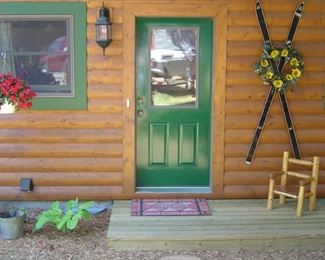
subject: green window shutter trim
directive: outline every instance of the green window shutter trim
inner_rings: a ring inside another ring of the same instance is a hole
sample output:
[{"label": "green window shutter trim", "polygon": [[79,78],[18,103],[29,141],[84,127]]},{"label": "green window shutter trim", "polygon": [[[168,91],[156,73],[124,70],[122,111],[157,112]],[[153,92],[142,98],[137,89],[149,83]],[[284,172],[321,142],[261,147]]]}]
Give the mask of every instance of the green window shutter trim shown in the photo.
[{"label": "green window shutter trim", "polygon": [[74,54],[74,97],[37,97],[33,99],[33,104],[32,109],[37,110],[37,109],[62,110],[87,110],[87,92],[86,47],[86,3],[75,2],[65,3],[23,2],[8,2],[6,3],[0,3],[0,9],[4,14],[17,15],[74,15],[74,36],[74,44],[73,48]]}]

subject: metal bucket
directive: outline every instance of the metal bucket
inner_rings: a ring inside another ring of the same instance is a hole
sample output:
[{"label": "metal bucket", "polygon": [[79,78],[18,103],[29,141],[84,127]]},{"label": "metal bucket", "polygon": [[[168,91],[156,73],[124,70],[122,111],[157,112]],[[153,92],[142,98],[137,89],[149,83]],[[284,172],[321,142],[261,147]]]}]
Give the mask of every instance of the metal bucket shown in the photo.
[{"label": "metal bucket", "polygon": [[6,240],[10,240],[18,238],[22,236],[23,236],[24,230],[24,224],[25,214],[23,211],[19,210],[7,210],[9,211],[1,212],[0,215],[0,227],[1,237]]}]

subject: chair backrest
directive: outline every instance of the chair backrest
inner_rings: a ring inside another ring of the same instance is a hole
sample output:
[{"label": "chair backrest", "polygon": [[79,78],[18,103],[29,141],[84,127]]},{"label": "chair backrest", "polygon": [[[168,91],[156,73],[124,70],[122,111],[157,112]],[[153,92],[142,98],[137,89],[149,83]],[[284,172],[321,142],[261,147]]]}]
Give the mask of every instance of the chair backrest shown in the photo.
[{"label": "chair backrest", "polygon": [[[289,152],[285,151],[283,155],[282,172],[286,174],[283,175],[283,180],[281,180],[281,183],[284,184],[287,182],[287,175],[292,176],[303,179],[307,179],[311,177],[312,177],[313,181],[317,185],[318,180],[319,164],[319,157],[315,156],[314,156],[312,161],[298,159],[292,158],[289,157]],[[311,169],[311,174],[299,173],[300,172],[289,171],[289,164],[299,165],[304,166],[309,166]]]}]

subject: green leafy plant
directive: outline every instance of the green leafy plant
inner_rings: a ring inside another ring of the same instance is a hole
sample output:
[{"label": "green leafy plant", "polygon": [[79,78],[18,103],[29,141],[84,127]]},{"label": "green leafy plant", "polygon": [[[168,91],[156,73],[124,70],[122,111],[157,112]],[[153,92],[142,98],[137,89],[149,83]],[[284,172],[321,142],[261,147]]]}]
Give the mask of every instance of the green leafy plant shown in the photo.
[{"label": "green leafy plant", "polygon": [[68,230],[74,230],[81,219],[87,219],[91,216],[88,210],[88,208],[92,206],[94,202],[90,201],[83,203],[79,205],[78,198],[75,200],[71,200],[66,203],[66,209],[65,214],[58,201],[52,203],[50,209],[44,211],[39,214],[37,221],[34,227],[33,231],[37,231],[42,228],[45,224],[50,223],[54,224],[57,229],[65,232]]}]

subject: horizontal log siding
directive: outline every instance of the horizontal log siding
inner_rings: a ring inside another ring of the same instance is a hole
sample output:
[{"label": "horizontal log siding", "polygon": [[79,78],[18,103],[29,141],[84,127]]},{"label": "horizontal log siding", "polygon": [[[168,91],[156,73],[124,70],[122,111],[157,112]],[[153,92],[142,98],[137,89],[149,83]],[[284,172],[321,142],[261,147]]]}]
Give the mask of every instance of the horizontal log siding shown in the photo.
[{"label": "horizontal log siding", "polygon": [[[113,41],[106,51],[106,56],[102,56],[102,49],[96,44],[94,25],[103,1],[88,0],[87,9],[88,107],[88,111],[20,111],[14,115],[0,116],[0,199],[9,200],[52,200],[73,198],[102,200],[109,199],[120,199],[140,196],[123,193],[124,176],[123,171],[123,40],[122,30],[123,26],[123,0],[108,0],[104,1],[105,6],[110,8],[113,25]],[[228,5],[228,25],[226,94],[224,165],[223,191],[213,191],[220,196],[227,198],[246,198],[265,197],[267,192],[268,175],[281,169],[282,150],[290,150],[289,140],[278,97],[276,96],[252,166],[244,164],[245,156],[267,94],[267,89],[252,70],[252,65],[257,62],[262,50],[262,38],[255,18],[254,3],[250,0],[185,0],[157,0],[156,3],[164,3],[175,8],[195,9],[198,5],[221,3]],[[303,54],[305,63],[305,74],[298,84],[295,92],[289,92],[287,95],[303,157],[309,159],[314,155],[321,156],[319,195],[325,197],[325,115],[324,111],[325,55],[325,4],[323,0],[310,0],[305,2],[305,11],[297,32],[294,46]],[[293,11],[299,0],[262,0],[272,39],[276,45],[282,45],[287,33]],[[19,182],[22,177],[32,177],[35,185],[35,192],[25,193],[19,192]],[[128,3],[149,3],[149,0],[124,0]],[[159,16],[159,9],[153,15]]]},{"label": "horizontal log siding", "polygon": [[[122,89],[123,78],[122,61],[122,1],[104,1],[104,3],[112,12],[113,22],[113,41],[106,51],[106,56],[102,56],[102,49],[95,43],[95,28],[94,24],[98,16],[99,9],[102,5],[102,1],[87,1],[87,82],[88,110],[84,111],[21,111],[13,115],[1,116],[0,121],[0,199],[11,200],[45,200],[70,199],[74,198],[104,200],[123,193],[122,155],[123,128]],[[20,192],[20,180],[25,176],[33,179],[34,191],[30,193]]]},{"label": "horizontal log siding", "polygon": [[[246,154],[258,120],[264,104],[268,89],[254,73],[251,66],[258,61],[262,51],[262,37],[256,20],[253,1],[235,1],[229,1],[228,10],[228,30],[226,106],[225,154],[224,193],[225,198],[245,198],[266,197],[268,186],[268,174],[279,171],[281,167],[283,150],[291,150],[288,135],[278,96],[276,94],[262,137],[252,164],[248,165],[244,164]],[[321,156],[319,195],[325,197],[325,127],[324,98],[325,68],[325,15],[324,2],[316,0],[305,1],[305,10],[295,38],[294,47],[298,49],[304,57],[305,65],[304,75],[297,85],[295,92],[288,92],[287,97],[294,122],[301,151],[303,157],[309,159],[314,155]],[[287,34],[294,9],[300,1],[280,0],[262,1],[262,2],[270,34],[275,46],[282,46]]]}]

